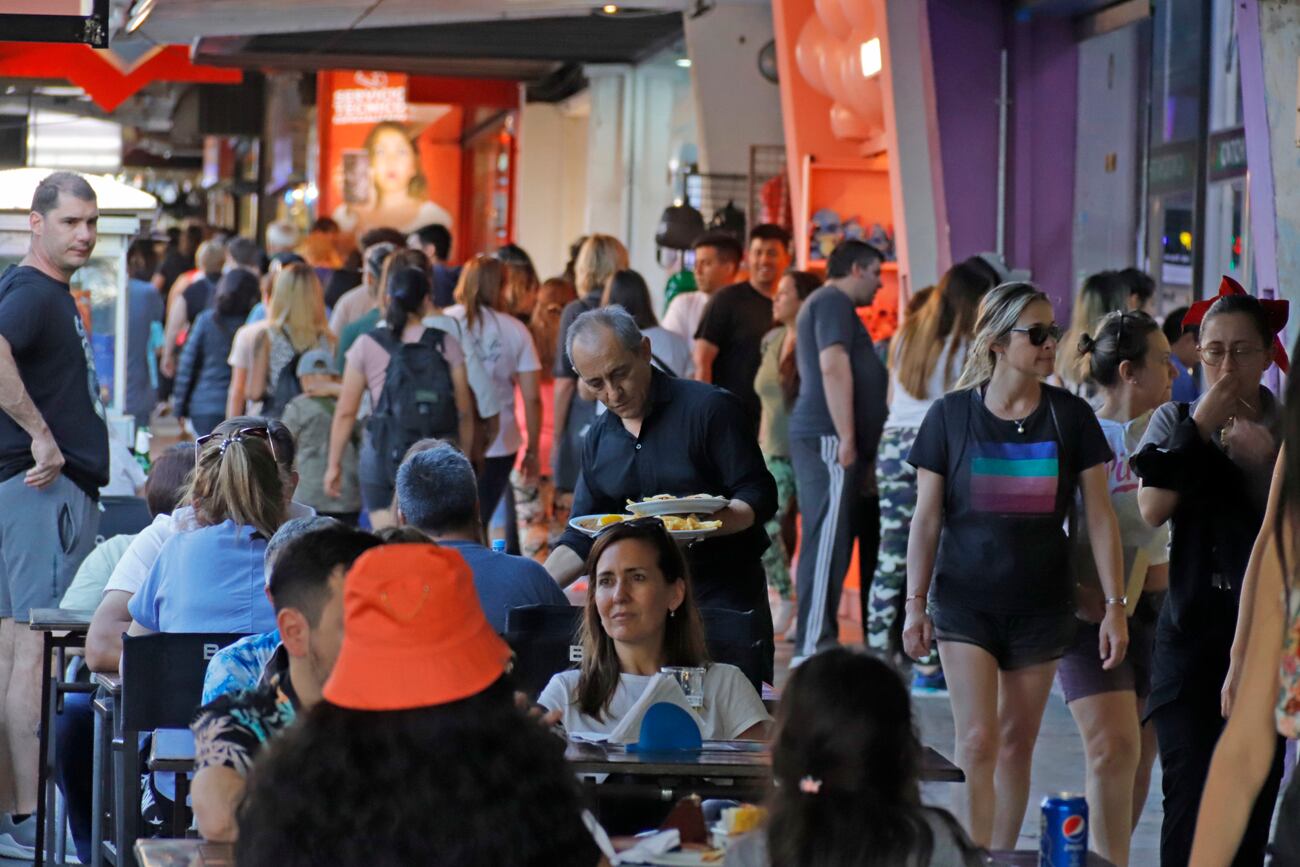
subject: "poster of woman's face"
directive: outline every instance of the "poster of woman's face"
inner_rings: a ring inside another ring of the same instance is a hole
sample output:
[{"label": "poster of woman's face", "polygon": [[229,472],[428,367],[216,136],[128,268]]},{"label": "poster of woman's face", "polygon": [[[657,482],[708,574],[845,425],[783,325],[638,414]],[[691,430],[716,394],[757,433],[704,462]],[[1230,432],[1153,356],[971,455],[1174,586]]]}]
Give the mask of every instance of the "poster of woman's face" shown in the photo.
[{"label": "poster of woman's face", "polygon": [[[421,140],[429,129],[413,130],[411,124],[386,119],[370,126],[360,146],[340,149],[336,175],[341,181],[341,202],[333,215],[343,228],[358,236],[375,227],[391,227],[408,233],[430,223],[441,223],[451,229],[453,221],[451,211],[434,199],[445,197],[434,195],[425,173],[430,167],[442,168],[449,174],[459,174],[458,148],[433,140],[427,146],[432,154],[421,154]],[[458,190],[458,181],[448,185],[449,177],[440,177],[440,188]],[[347,127],[349,134],[356,127]]]}]

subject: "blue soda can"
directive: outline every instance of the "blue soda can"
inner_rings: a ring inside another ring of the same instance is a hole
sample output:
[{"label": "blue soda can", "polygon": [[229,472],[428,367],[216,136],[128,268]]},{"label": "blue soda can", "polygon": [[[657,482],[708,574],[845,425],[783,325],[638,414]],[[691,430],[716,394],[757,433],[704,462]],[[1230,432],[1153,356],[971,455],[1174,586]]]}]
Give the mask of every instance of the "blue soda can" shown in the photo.
[{"label": "blue soda can", "polygon": [[1042,802],[1040,834],[1040,867],[1085,867],[1087,861],[1088,841],[1088,807],[1084,796],[1070,793],[1054,793],[1046,796]]}]

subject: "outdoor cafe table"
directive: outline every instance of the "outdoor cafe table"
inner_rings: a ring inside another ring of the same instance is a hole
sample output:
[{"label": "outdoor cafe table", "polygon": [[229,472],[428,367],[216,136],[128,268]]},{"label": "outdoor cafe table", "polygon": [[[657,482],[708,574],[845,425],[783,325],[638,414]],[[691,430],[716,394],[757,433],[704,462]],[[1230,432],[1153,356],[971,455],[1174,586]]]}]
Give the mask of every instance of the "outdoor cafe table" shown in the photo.
[{"label": "outdoor cafe table", "polygon": [[[673,755],[658,754],[649,756],[606,744],[570,741],[565,756],[575,772],[585,774],[621,774],[653,777],[728,778],[750,781],[758,780],[765,781],[770,776],[771,758],[770,750],[756,742],[705,742],[704,750]],[[931,747],[923,747],[921,779],[927,782],[964,782],[963,772]]]},{"label": "outdoor cafe table", "polygon": [[[136,842],[136,854],[140,867],[234,867],[233,847],[229,844],[208,843],[197,839],[141,839]],[[1018,850],[1013,852],[1001,851],[989,853],[987,864],[991,867],[1037,867],[1039,853],[1035,850]],[[1093,853],[1088,853],[1087,867],[1113,867],[1110,862]]]},{"label": "outdoor cafe table", "polygon": [[39,865],[49,860],[61,860],[63,840],[58,838],[54,847],[47,845],[61,836],[54,834],[56,794],[52,773],[54,764],[53,734],[53,717],[61,695],[72,692],[90,692],[94,688],[87,684],[64,683],[62,679],[66,663],[66,650],[83,648],[93,612],[48,608],[32,608],[29,614],[29,629],[43,633],[41,681],[41,719],[39,735],[38,795],[35,863]]}]

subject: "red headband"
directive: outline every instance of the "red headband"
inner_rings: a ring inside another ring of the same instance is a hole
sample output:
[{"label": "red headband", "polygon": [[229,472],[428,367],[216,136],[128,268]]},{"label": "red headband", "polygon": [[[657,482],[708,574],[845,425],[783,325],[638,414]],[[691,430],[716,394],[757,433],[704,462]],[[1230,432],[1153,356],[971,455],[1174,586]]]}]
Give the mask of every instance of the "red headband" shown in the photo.
[{"label": "red headband", "polygon": [[[1287,353],[1278,335],[1286,325],[1289,317],[1289,302],[1284,300],[1264,300],[1259,301],[1263,309],[1270,329],[1273,335],[1273,359],[1283,373],[1289,373],[1289,362]],[[1227,276],[1223,276],[1217,296],[1194,303],[1184,317],[1182,324],[1184,328],[1191,326],[1200,326],[1206,314],[1214,303],[1220,298],[1237,295],[1249,295],[1238,282]]]}]

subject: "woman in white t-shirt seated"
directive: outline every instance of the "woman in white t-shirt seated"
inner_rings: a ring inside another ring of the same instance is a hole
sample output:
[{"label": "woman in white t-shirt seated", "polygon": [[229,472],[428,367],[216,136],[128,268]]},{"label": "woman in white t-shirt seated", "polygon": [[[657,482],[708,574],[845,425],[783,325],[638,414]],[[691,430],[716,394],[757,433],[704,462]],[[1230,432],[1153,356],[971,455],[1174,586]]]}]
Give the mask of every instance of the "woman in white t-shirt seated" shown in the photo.
[{"label": "woman in white t-shirt seated", "polygon": [[611,526],[598,538],[587,560],[588,590],[581,632],[583,659],[580,668],[555,675],[537,699],[549,712],[559,712],[561,723],[568,732],[608,733],[613,731],[663,666],[706,667],[703,706],[699,708],[704,739],[765,739],[771,719],[761,699],[745,675],[735,666],[709,662],[702,622],[692,594],[685,561],[679,548],[658,519],[640,519]]}]

